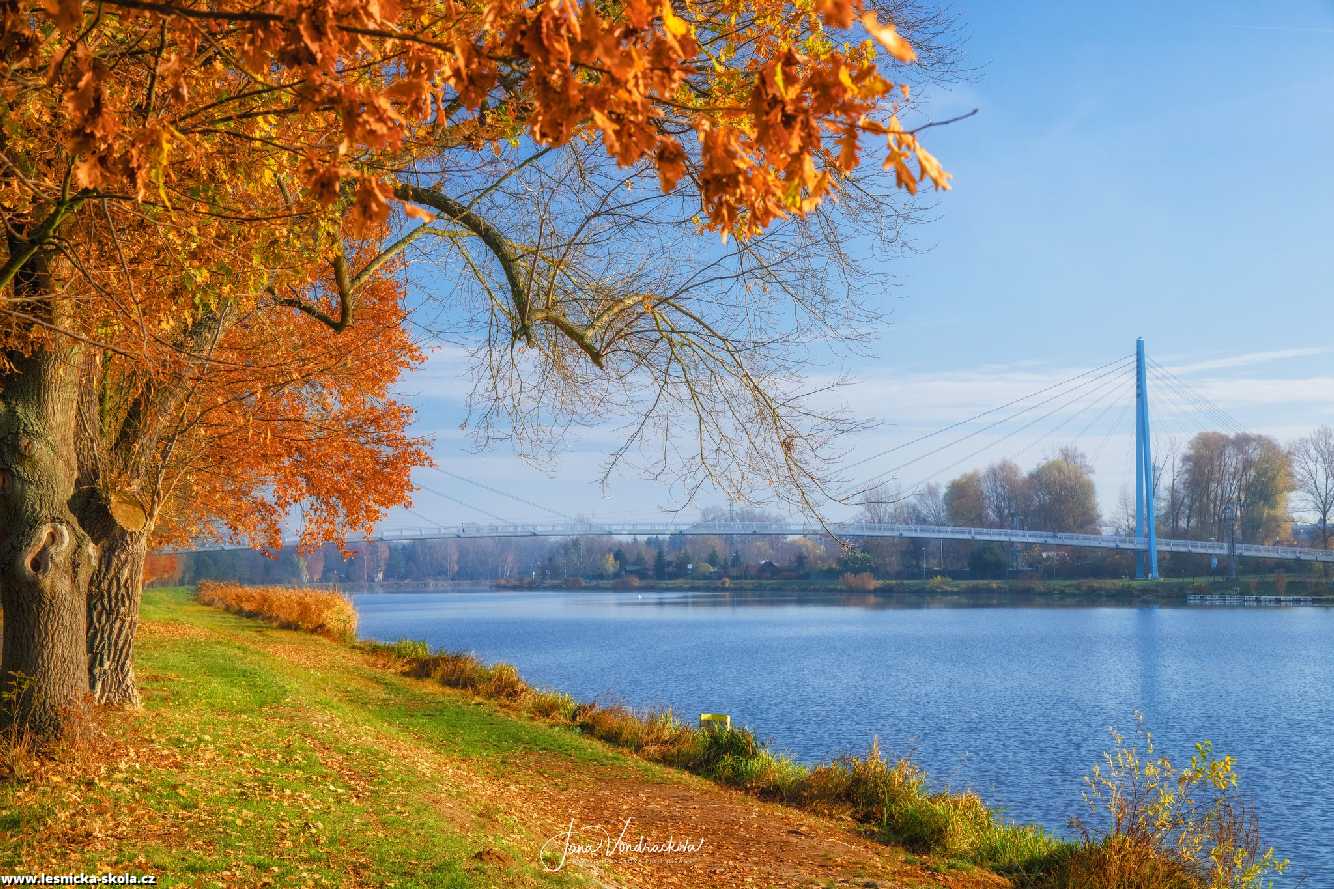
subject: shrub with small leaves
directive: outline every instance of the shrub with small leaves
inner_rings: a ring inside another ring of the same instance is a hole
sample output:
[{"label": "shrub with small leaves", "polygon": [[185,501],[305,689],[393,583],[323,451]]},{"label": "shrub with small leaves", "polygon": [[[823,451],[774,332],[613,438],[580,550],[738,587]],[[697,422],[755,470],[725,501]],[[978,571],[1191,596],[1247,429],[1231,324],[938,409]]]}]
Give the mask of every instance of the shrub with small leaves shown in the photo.
[{"label": "shrub with small leaves", "polygon": [[1157,750],[1151,734],[1138,716],[1134,741],[1112,729],[1114,747],[1086,778],[1085,799],[1094,815],[1108,823],[1106,833],[1097,837],[1089,826],[1077,823],[1085,840],[1070,862],[1071,874],[1065,885],[1082,887],[1159,886],[1206,887],[1210,889],[1261,889],[1272,884],[1272,877],[1285,871],[1288,862],[1261,842],[1257,814],[1237,792],[1238,781],[1232,756],[1217,756],[1210,741],[1198,742],[1188,763],[1182,766]]}]

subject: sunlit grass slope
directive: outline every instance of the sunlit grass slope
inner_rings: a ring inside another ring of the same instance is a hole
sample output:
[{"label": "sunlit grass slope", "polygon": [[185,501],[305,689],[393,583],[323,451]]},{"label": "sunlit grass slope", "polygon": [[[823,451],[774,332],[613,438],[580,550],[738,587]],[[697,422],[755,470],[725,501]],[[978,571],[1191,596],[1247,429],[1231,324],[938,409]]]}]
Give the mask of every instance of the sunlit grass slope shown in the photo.
[{"label": "sunlit grass slope", "polygon": [[[849,824],[759,800],[613,749],[596,739],[510,713],[467,693],[385,670],[382,659],[345,643],[275,627],[199,605],[186,590],[148,590],[136,659],[146,707],[117,721],[106,718],[46,759],[7,752],[0,769],[0,873],[130,872],[159,874],[164,885],[193,886],[779,886],[874,885],[883,887],[1004,885],[984,870],[922,858],[856,835]],[[538,855],[545,839],[561,832],[568,819],[614,827],[627,817],[646,830],[696,832],[706,840],[705,853],[672,861],[633,856],[583,862],[549,873]]]}]

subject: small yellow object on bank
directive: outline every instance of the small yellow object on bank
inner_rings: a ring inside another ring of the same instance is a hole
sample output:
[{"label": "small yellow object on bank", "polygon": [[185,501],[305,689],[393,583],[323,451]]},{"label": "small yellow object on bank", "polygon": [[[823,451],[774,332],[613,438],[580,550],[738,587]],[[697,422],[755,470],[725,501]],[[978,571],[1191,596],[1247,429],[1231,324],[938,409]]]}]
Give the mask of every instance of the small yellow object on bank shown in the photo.
[{"label": "small yellow object on bank", "polygon": [[708,729],[716,729],[720,728],[727,729],[731,728],[730,714],[702,713],[699,718],[699,724],[701,728]]}]

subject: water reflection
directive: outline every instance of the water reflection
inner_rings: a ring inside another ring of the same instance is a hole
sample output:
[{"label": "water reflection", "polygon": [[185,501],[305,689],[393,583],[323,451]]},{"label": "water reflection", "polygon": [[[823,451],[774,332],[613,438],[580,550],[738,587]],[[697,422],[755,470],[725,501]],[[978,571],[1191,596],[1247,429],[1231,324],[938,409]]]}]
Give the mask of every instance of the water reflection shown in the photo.
[{"label": "water reflection", "polygon": [[1159,611],[1154,608],[1141,608],[1136,610],[1136,635],[1140,681],[1138,699],[1147,702],[1151,706],[1159,700],[1159,671],[1161,656],[1159,647],[1160,633],[1158,626]]}]

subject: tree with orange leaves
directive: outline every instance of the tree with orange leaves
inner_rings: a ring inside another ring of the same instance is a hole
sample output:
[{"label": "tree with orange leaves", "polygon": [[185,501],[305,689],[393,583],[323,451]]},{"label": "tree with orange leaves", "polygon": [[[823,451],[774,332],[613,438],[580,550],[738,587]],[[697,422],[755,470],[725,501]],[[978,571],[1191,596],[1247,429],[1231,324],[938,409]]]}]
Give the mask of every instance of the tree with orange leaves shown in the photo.
[{"label": "tree with orange leaves", "polygon": [[388,386],[420,357],[405,328],[401,286],[391,277],[377,277],[358,292],[358,323],[331,340],[322,324],[303,314],[286,312],[265,321],[241,316],[224,303],[206,320],[209,341],[167,381],[144,372],[144,367],[112,353],[88,371],[79,418],[80,486],[98,495],[80,498],[78,516],[99,549],[88,592],[88,662],[90,691],[98,704],[138,704],[133,668],[133,645],[148,548],[214,537],[246,541],[271,550],[280,549],[285,522],[299,509],[302,545],[314,547],[356,531],[369,533],[388,508],[407,502],[411,468],[427,462],[422,442],[406,433],[412,411],[392,398]]},{"label": "tree with orange leaves", "polygon": [[[85,481],[87,461],[77,458],[83,379],[110,354],[134,365],[169,408],[216,367],[209,354],[223,313],[247,319],[272,336],[293,313],[343,336],[354,323],[366,288],[388,261],[433,238],[479,266],[468,245],[480,245],[491,271],[475,275],[513,347],[578,383],[566,346],[616,382],[659,368],[662,391],[702,414],[710,386],[738,380],[754,415],[734,418],[770,438],[789,482],[803,480],[801,437],[788,401],[767,390],[748,343],[689,304],[689,288],[675,292],[587,273],[579,256],[530,248],[477,211],[478,203],[509,176],[470,192],[453,187],[487,150],[535,146],[515,170],[554,150],[573,155],[594,141],[621,168],[655,173],[661,191],[690,196],[695,225],[750,244],[779,222],[815,215],[858,169],[864,134],[879,138],[897,186],[914,192],[924,180],[946,188],[948,177],[895,112],[900,90],[864,31],[900,64],[916,53],[893,24],[854,0],[798,5],[752,0],[688,3],[497,2],[268,0],[197,5],[172,0],[0,1],[0,93],[0,208],[8,246],[0,273],[0,601],[5,609],[3,679],[14,718],[39,731],[59,731],[63,710],[87,690],[85,593],[110,527],[132,530],[146,510],[111,483]],[[722,437],[699,442],[699,463],[711,471]],[[128,413],[118,433],[139,441],[139,420]]]}]

